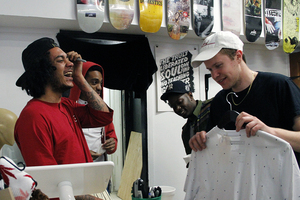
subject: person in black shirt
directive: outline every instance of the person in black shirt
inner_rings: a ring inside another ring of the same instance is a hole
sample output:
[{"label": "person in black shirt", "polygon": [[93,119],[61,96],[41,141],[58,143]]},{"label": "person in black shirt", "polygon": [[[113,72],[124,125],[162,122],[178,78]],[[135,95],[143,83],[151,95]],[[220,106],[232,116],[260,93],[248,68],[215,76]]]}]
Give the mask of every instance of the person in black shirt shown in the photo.
[{"label": "person in black shirt", "polygon": [[[225,112],[230,110],[230,104],[232,105],[232,109],[240,113],[236,119],[236,122],[228,125],[225,129],[240,131],[244,126],[248,137],[255,135],[258,130],[261,130],[285,140],[290,143],[295,153],[299,166],[300,156],[300,90],[296,84],[288,77],[280,74],[265,72],[258,72],[251,70],[243,60],[243,43],[237,36],[230,32],[224,31],[220,31],[210,36],[205,39],[199,53],[192,62],[193,67],[197,67],[203,62],[208,70],[210,71],[213,79],[224,88],[214,98],[211,104],[210,116],[206,131],[197,132],[189,142],[191,148],[195,151],[205,149],[206,132],[218,124]],[[236,95],[229,94],[227,103],[226,97],[229,92],[234,92]]]}]

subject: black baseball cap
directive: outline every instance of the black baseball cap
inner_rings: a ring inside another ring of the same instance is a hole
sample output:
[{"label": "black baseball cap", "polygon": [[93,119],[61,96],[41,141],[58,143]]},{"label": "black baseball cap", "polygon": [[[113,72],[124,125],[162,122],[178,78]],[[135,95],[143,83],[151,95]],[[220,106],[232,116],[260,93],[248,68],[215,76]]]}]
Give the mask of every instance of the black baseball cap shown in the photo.
[{"label": "black baseball cap", "polygon": [[28,71],[34,67],[32,66],[36,66],[37,63],[40,58],[41,57],[46,54],[49,50],[55,47],[59,47],[52,38],[44,37],[33,42],[26,47],[22,53],[22,61],[25,71],[19,78],[16,83],[17,86],[21,87],[22,84],[28,73]]},{"label": "black baseball cap", "polygon": [[166,92],[161,96],[161,100],[167,101],[165,100],[167,100],[169,95],[173,93],[182,94],[190,92],[190,86],[181,81],[175,81],[171,83],[170,83],[167,88]]}]

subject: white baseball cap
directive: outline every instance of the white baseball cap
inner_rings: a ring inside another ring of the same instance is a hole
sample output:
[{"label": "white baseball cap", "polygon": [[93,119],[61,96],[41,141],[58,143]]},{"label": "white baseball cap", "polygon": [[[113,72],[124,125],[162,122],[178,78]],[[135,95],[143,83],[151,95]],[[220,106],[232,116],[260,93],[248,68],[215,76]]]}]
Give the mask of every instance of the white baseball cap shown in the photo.
[{"label": "white baseball cap", "polygon": [[221,31],[213,34],[209,36],[204,40],[202,45],[200,49],[200,53],[193,59],[191,64],[194,68],[199,66],[204,61],[208,60],[212,58],[223,48],[234,49],[243,51],[243,47],[244,43],[242,42],[238,36],[229,31]]}]

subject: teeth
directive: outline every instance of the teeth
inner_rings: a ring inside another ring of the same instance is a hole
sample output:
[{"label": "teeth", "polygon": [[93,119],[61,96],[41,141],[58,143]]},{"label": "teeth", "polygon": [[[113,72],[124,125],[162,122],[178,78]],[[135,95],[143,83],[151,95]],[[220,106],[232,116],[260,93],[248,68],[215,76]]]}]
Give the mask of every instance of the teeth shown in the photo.
[{"label": "teeth", "polygon": [[66,74],[65,72],[65,76],[72,76],[72,72],[67,72]]}]

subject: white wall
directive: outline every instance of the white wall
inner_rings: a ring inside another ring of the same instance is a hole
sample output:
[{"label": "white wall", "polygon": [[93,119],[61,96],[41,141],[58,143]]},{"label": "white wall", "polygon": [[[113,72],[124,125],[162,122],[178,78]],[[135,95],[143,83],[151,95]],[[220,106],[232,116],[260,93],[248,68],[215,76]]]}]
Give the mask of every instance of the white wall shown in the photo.
[{"label": "white wall", "polygon": [[[66,24],[71,24],[74,30],[78,29],[74,5],[75,0],[67,0],[63,2],[57,0],[49,1],[45,3],[39,0],[29,0],[25,2],[21,0],[16,0],[10,4],[6,4],[0,7],[0,67],[1,71],[0,76],[0,107],[8,109],[19,115],[22,109],[30,98],[26,93],[19,88],[15,86],[15,81],[24,71],[21,60],[21,53],[26,46],[34,40],[41,37],[46,36],[54,38],[61,27],[61,20]],[[185,120],[177,116],[172,112],[156,112],[156,93],[155,75],[153,75],[154,82],[149,88],[147,93],[148,121],[148,129],[149,141],[148,145],[149,159],[149,173],[150,185],[168,185],[176,188],[176,192],[174,200],[180,200],[184,199],[183,185],[185,180],[186,172],[185,164],[182,158],[185,154],[181,138],[181,128],[185,122]],[[262,43],[260,38],[260,42],[252,44],[245,44],[245,52],[248,64],[252,69],[256,70],[276,72],[289,75],[288,55],[283,52],[281,47],[272,51],[267,50],[264,46],[257,43]],[[156,34],[146,34],[150,42],[153,51],[155,44],[162,42],[173,44],[201,44],[202,40],[197,38],[191,30],[187,37],[180,41],[173,41],[167,34],[166,29],[162,29]],[[203,75],[208,72],[202,65],[198,73],[194,78],[199,79],[201,99],[205,97],[204,88]],[[210,98],[221,88],[212,81],[210,81]],[[137,25],[134,25],[127,31],[117,33],[127,33],[142,34]],[[106,23],[100,31],[106,32],[111,30],[110,24]],[[33,24],[27,21],[25,17],[34,17],[34,22],[43,22]],[[49,22],[47,18],[53,19],[54,23],[44,24],[44,22]],[[215,31],[220,29],[220,24],[217,20]],[[13,24],[8,20],[13,18]],[[216,19],[219,17],[215,14]]]},{"label": "white wall", "polygon": [[76,15],[75,10],[76,9],[75,0],[66,0],[62,1],[58,0],[45,1],[35,0],[28,0],[24,1],[20,0],[14,0],[10,2],[3,3],[0,8],[0,13],[3,15],[13,16],[30,17],[36,17],[64,19],[76,19]]}]

